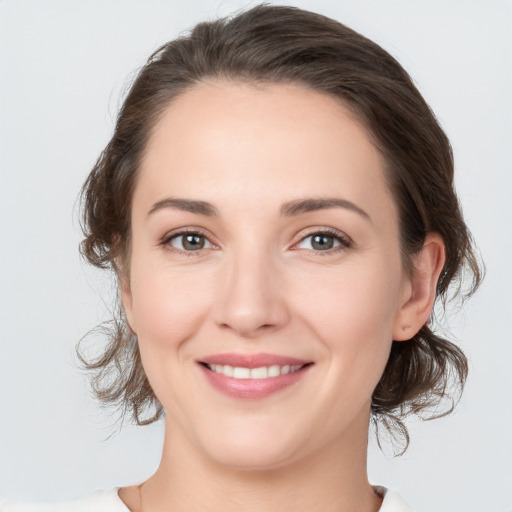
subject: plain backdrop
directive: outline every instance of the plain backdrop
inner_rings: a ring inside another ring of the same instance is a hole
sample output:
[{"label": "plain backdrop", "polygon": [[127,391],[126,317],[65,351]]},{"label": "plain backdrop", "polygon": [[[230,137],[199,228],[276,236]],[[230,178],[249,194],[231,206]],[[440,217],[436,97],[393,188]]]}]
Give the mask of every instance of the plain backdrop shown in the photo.
[{"label": "plain backdrop", "polygon": [[[0,331],[1,347],[0,380],[0,492],[4,497],[46,500],[82,497],[96,489],[141,482],[158,467],[164,424],[143,427],[127,426],[109,438],[115,428],[113,411],[101,409],[91,396],[86,375],[79,370],[73,346],[88,330],[109,317],[108,306],[111,294],[108,277],[81,262],[77,249],[80,238],[76,201],[81,184],[110,135],[122,93],[133,73],[153,50],[201,20],[228,14],[256,2],[201,0],[177,1],[151,0],[0,0]],[[510,333],[512,276],[510,260],[512,253],[512,3],[508,0],[298,0],[292,4],[333,17],[372,38],[397,57],[413,77],[451,139],[454,148],[458,189],[466,219],[479,245],[488,270],[486,280],[475,297],[456,315],[450,315],[448,326],[470,359],[470,375],[464,396],[455,414],[432,422],[410,421],[409,426],[412,440],[408,453],[397,459],[387,447],[384,454],[370,442],[369,474],[372,481],[398,490],[418,512],[510,512],[512,508],[512,337]]]}]

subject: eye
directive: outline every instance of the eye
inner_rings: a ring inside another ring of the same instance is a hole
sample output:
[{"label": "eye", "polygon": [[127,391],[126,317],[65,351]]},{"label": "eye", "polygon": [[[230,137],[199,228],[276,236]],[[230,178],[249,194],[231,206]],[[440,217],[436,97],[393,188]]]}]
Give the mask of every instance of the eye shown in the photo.
[{"label": "eye", "polygon": [[310,234],[302,239],[299,243],[295,245],[295,248],[315,251],[320,252],[334,252],[350,246],[350,241],[347,236],[340,234],[342,233],[327,231],[321,231]]},{"label": "eye", "polygon": [[192,252],[215,247],[202,233],[196,232],[190,232],[185,232],[175,233],[162,240],[162,245],[170,246],[173,249],[186,252]]}]

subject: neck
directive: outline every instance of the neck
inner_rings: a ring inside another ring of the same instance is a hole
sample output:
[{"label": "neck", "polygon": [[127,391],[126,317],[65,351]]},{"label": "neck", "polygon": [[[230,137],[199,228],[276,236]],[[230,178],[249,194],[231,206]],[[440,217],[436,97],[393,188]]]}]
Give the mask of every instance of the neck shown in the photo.
[{"label": "neck", "polygon": [[[239,470],[220,465],[200,453],[172,423],[167,422],[162,460],[156,473],[143,484],[141,491],[141,510],[145,512],[176,511],[198,512],[206,510],[228,512],[261,512],[261,510],[305,512],[345,512],[352,511],[377,512],[381,503],[381,498],[377,496],[368,482],[366,469],[367,433],[359,438],[344,435],[350,442],[338,439],[335,447],[331,444],[321,447],[312,454],[278,467],[262,470]],[[358,425],[354,432],[362,432]]]}]

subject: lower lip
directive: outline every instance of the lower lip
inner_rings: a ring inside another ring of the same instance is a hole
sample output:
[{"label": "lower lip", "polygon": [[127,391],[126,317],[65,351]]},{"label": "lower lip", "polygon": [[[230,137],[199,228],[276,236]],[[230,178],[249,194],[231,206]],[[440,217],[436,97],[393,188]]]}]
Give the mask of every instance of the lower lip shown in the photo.
[{"label": "lower lip", "polygon": [[296,383],[302,378],[310,367],[309,365],[298,370],[292,373],[264,379],[238,379],[226,376],[220,373],[214,372],[203,366],[199,365],[204,374],[212,386],[224,394],[232,398],[251,399],[261,399],[267,397]]}]

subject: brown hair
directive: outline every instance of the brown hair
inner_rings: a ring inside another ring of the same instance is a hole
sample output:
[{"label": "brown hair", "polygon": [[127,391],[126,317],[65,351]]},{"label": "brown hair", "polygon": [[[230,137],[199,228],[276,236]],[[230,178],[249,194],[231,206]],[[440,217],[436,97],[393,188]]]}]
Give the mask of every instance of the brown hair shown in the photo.
[{"label": "brown hair", "polygon": [[[168,104],[195,84],[210,78],[251,82],[294,83],[338,98],[364,122],[387,164],[387,177],[399,210],[401,242],[404,265],[410,269],[412,255],[422,247],[427,232],[434,231],[441,235],[446,247],[446,261],[437,285],[437,300],[445,306],[449,285],[456,284],[454,296],[466,298],[478,287],[482,274],[454,189],[452,152],[449,142],[430,109],[400,64],[378,45],[336,21],[317,14],[290,7],[261,5],[232,17],[199,24],[186,35],[164,45],[151,56],[136,78],[119,113],[114,134],[93,168],[82,190],[84,239],[81,248],[83,254],[94,266],[119,270],[116,261],[126,262],[130,238],[131,201],[139,163],[152,128]],[[409,413],[423,414],[449,396],[447,387],[451,381],[461,391],[467,375],[467,361],[460,348],[433,332],[427,323],[409,342],[393,342],[387,366],[373,394],[372,419],[381,421],[388,430],[403,434],[406,447],[408,443],[407,430],[401,420]],[[104,403],[118,404],[125,412],[131,412],[139,425],[151,423],[160,417],[163,411],[151,388],[142,367],[137,341],[125,322],[122,307],[118,304],[119,309],[109,334],[109,343],[100,357],[91,362],[79,355],[86,368],[97,371],[92,383],[96,394]],[[465,269],[471,279],[465,294],[461,289]],[[149,418],[141,419],[144,409],[155,407]],[[451,412],[454,399],[444,412],[436,411],[435,417]]]}]

